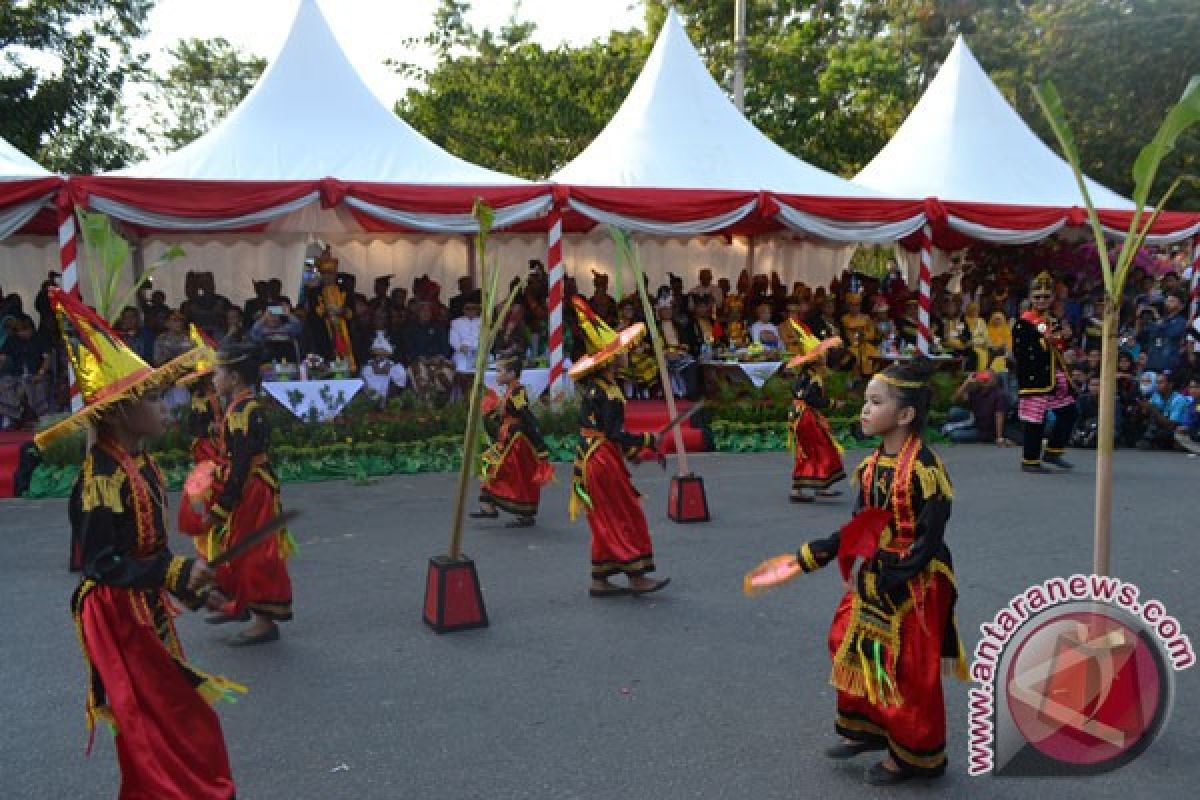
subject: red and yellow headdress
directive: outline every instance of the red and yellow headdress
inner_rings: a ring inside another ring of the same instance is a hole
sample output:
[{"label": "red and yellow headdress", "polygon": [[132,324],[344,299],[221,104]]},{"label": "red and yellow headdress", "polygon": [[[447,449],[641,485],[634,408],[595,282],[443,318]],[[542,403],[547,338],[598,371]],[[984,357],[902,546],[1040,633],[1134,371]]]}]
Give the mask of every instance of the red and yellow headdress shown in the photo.
[{"label": "red and yellow headdress", "polygon": [[621,354],[632,348],[647,332],[645,324],[641,322],[634,323],[619,333],[615,331],[596,315],[584,299],[575,294],[571,299],[576,311],[579,326],[584,338],[587,354],[574,363],[567,374],[574,380],[578,380],[591,374],[604,366]]},{"label": "red and yellow headdress", "polygon": [[119,335],[94,311],[71,294],[52,288],[49,294],[50,305],[57,318],[68,358],[83,399],[83,408],[35,435],[35,444],[40,448],[73,431],[95,421],[116,404],[173,383],[180,377],[193,369],[202,353],[194,349],[157,368],[150,367],[120,339]]},{"label": "red and yellow headdress", "polygon": [[218,346],[209,335],[194,324],[189,324],[189,338],[200,354],[197,358],[194,370],[177,381],[179,386],[188,387],[195,383],[199,379],[212,373],[217,360],[216,351]]},{"label": "red and yellow headdress", "polygon": [[806,325],[798,324],[793,319],[786,322],[792,326],[797,336],[797,340],[801,348],[801,353],[788,361],[786,368],[791,369],[799,367],[817,360],[830,350],[842,346],[843,342],[841,338],[837,336],[821,339],[811,332]]}]

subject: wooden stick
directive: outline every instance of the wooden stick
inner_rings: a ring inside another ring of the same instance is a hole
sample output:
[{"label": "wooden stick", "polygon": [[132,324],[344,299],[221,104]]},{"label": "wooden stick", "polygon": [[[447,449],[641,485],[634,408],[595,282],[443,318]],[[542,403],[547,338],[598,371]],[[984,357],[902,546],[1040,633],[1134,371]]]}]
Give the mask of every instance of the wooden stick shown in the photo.
[{"label": "wooden stick", "polygon": [[[654,350],[670,419],[675,419],[677,413],[663,346],[659,334],[654,310],[650,304],[640,260],[634,250],[627,233],[610,226],[618,251],[629,261],[634,274],[634,278],[642,304],[649,336]],[[680,426],[675,426],[672,431],[678,462],[678,475],[683,476],[689,474],[686,451],[683,444],[682,432]]]}]

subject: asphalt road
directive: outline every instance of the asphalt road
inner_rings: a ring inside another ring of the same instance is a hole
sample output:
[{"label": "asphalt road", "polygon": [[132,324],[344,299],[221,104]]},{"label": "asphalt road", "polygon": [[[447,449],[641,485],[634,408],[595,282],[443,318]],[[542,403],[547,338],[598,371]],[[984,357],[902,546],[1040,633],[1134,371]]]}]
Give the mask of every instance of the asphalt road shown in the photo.
[{"label": "asphalt road", "polygon": [[[826,632],[839,593],[836,570],[830,569],[753,600],[740,594],[741,574],[756,562],[837,528],[849,514],[847,497],[815,506],[789,505],[786,454],[696,457],[695,468],[706,480],[713,521],[684,527],[665,519],[666,476],[651,465],[634,470],[635,481],[645,493],[661,572],[674,580],[662,596],[598,600],[587,598],[588,536],[585,522],[569,523],[566,512],[567,466],[544,497],[540,528],[513,531],[494,523],[472,525],[466,549],[478,564],[492,625],[484,630],[436,636],[420,620],[426,563],[446,549],[454,479],[447,475],[397,476],[366,486],[335,483],[284,486],[284,503],[306,514],[294,528],[302,549],[292,565],[297,615],[278,644],[243,650],[223,645],[230,629],[215,629],[190,614],[179,622],[190,660],[252,686],[246,699],[220,709],[241,798],[416,798],[420,800],[753,798],[860,797],[867,756],[849,764],[828,762],[820,753],[833,739]],[[94,753],[84,758],[83,669],[66,603],[76,580],[66,572],[65,502],[0,502],[2,645],[0,649],[0,796],[8,799],[115,797],[118,775],[110,735],[99,729]],[[979,446],[942,449],[957,491],[948,537],[958,569],[960,626],[972,648],[980,625],[1026,585],[1090,568],[1093,467],[1088,453],[1072,453],[1080,468],[1071,476],[1039,477],[1018,473],[1019,452]],[[1120,452],[1116,471],[1114,573],[1158,597],[1200,645],[1198,460],[1167,454]],[[1176,702],[1167,733],[1133,764],[1097,780],[1009,780],[966,776],[966,684],[947,683],[951,768],[944,780],[897,789],[902,796],[997,798],[1192,798],[1200,779],[1200,668],[1178,673]]]}]

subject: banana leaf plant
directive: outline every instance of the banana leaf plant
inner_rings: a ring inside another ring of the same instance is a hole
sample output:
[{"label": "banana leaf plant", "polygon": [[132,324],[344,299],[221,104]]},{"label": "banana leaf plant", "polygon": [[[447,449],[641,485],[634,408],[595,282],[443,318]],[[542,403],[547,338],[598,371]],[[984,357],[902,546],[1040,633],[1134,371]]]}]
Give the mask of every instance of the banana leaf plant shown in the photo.
[{"label": "banana leaf plant", "polygon": [[482,413],[482,401],[488,355],[497,334],[517,294],[524,284],[523,280],[511,289],[497,315],[496,304],[500,289],[499,283],[500,271],[495,258],[488,260],[487,241],[494,222],[494,210],[477,197],[472,212],[479,228],[475,243],[478,262],[481,266],[483,291],[479,340],[462,449],[463,455],[458,484],[448,557],[452,560],[460,559],[466,494],[479,454],[479,443]]},{"label": "banana leaf plant", "polygon": [[1181,135],[1200,120],[1200,76],[1193,76],[1179,101],[1170,108],[1155,135],[1140,151],[1132,167],[1134,212],[1114,262],[1110,256],[1106,234],[1085,182],[1078,151],[1062,100],[1053,84],[1049,80],[1033,88],[1034,95],[1053,131],[1064,156],[1070,165],[1084,201],[1101,265],[1105,294],[1102,334],[1101,384],[1098,428],[1093,567],[1095,574],[1109,574],[1112,513],[1112,464],[1115,422],[1116,376],[1119,315],[1124,286],[1135,257],[1162,211],[1183,181],[1195,182],[1194,176],[1182,175],[1172,181],[1155,206],[1149,206],[1149,199],[1160,165],[1172,151]]},{"label": "banana leaf plant", "polygon": [[131,261],[130,245],[113,227],[110,219],[107,215],[78,208],[76,212],[83,245],[83,255],[93,304],[100,316],[112,324],[123,309],[134,301],[140,288],[150,282],[159,268],[184,256],[184,250],[176,245],[167,249],[160,258],[146,268],[141,276],[135,276],[130,287],[121,293],[121,279]]}]

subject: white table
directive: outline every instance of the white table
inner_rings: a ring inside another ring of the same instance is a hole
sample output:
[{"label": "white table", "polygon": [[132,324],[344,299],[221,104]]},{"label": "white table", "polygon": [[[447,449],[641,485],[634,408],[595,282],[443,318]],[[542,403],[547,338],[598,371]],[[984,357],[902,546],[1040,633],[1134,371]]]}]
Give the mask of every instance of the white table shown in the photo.
[{"label": "white table", "polygon": [[363,387],[364,383],[359,377],[351,379],[296,381],[280,381],[264,382],[262,385],[265,391],[284,407],[300,419],[309,419],[314,412],[318,421],[327,421],[337,416]]},{"label": "white table", "polygon": [[777,372],[784,362],[780,361],[738,362],[712,360],[701,362],[703,366],[717,367],[723,369],[732,369],[736,367],[748,378],[755,388],[761,388],[769,378]]},{"label": "white table", "polygon": [[[546,391],[548,387],[550,370],[546,368],[524,368],[521,373],[520,380],[527,392],[530,402],[536,402]],[[497,381],[498,372],[493,369],[488,369],[485,373],[485,386],[498,394],[504,393]],[[573,391],[573,384],[566,375],[564,365],[564,374],[562,380],[566,393],[570,395]]]}]

